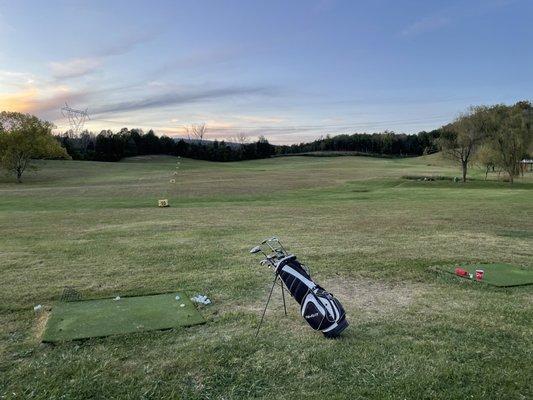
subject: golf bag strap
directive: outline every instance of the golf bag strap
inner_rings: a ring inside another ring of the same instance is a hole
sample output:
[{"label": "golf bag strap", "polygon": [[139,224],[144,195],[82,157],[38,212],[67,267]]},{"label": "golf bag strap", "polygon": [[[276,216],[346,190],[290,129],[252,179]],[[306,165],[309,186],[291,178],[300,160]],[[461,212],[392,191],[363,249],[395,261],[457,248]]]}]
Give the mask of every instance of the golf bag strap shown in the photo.
[{"label": "golf bag strap", "polygon": [[284,265],[286,266],[282,266],[280,271],[282,271],[291,275],[296,278],[305,285],[308,289],[308,290],[313,291],[317,286],[315,282],[301,274],[289,265]]}]

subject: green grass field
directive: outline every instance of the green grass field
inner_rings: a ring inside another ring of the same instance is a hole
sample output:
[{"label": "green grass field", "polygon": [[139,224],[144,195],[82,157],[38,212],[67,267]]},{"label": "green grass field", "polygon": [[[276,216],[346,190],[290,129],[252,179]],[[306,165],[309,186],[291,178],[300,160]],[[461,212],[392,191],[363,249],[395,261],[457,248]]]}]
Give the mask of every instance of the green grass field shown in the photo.
[{"label": "green grass field", "polygon": [[[50,161],[19,185],[4,177],[0,182],[0,398],[77,399],[367,399],[524,399],[533,397],[533,287],[495,288],[431,271],[430,266],[460,263],[507,263],[533,269],[533,173],[511,185],[494,180],[484,181],[481,171],[471,171],[475,180],[464,184],[447,180],[425,181],[403,179],[409,175],[459,176],[459,170],[436,156],[409,159],[383,159],[359,157],[292,157],[224,164],[183,160],[177,186],[169,184],[176,160],[169,157],[148,157],[116,163]],[[38,303],[52,308],[66,285],[76,287],[86,299],[176,291],[207,294],[215,303],[201,310],[208,324],[172,330],[141,333],[53,345],[39,344],[47,313],[36,315],[32,307]],[[351,325],[340,340],[327,340],[306,326],[294,301],[289,301],[289,316],[284,318],[279,291],[275,295],[259,338],[253,337],[272,277],[247,250],[274,233],[309,266],[315,279],[344,303]],[[170,198],[171,208],[156,207],[158,198]]]}]

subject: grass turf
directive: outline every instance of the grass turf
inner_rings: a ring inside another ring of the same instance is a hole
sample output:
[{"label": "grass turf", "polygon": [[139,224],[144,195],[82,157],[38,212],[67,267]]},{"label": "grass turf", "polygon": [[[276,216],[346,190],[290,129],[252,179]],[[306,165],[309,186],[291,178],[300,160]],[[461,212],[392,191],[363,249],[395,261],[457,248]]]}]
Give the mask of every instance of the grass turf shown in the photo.
[{"label": "grass turf", "polygon": [[[473,180],[463,184],[445,180],[413,181],[401,176],[458,176],[458,168],[435,156],[412,159],[382,159],[358,157],[296,157],[223,164],[183,159],[177,185],[169,185],[176,160],[168,157],[141,158],[118,163],[54,161],[19,185],[6,178],[0,185],[0,397],[41,399],[82,398],[131,399],[147,398],[220,399],[370,398],[523,399],[532,397],[533,286],[497,288],[427,271],[427,266],[503,262],[531,269],[533,231],[532,174],[519,178],[513,186],[496,180],[495,174],[483,181],[484,171],[471,169]],[[77,287],[88,298],[149,294],[179,289],[207,294],[214,302],[203,313],[208,325],[97,338],[57,346],[41,345],[42,320],[33,313],[34,304],[53,305],[65,286]],[[288,301],[289,315],[284,318],[280,293],[275,293],[259,338],[255,332],[272,278],[247,251],[259,241],[275,234],[308,265],[317,281],[340,298],[346,308],[350,325],[340,340],[329,341],[307,327],[293,301]],[[169,197],[170,208],[157,208],[157,199]]]},{"label": "grass turf", "polygon": [[71,340],[147,331],[167,329],[183,326],[190,326],[206,322],[189,299],[182,293],[168,293],[164,294],[146,296],[126,297],[118,299],[100,299],[57,303],[54,307],[47,323],[42,342],[57,342]]},{"label": "grass turf", "polygon": [[[520,268],[512,265],[495,263],[497,264],[485,264],[463,265],[459,266],[474,276],[473,280],[475,280],[475,271],[479,269],[484,270],[484,275],[482,281],[484,283],[500,287],[507,287],[533,284],[533,270]],[[457,266],[439,266],[438,269],[442,271],[454,274]]]}]

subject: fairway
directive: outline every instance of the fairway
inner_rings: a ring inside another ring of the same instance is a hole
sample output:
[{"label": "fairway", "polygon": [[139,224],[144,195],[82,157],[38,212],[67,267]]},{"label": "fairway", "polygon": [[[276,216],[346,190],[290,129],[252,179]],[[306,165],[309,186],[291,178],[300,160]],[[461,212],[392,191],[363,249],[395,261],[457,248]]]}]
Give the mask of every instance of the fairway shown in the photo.
[{"label": "fairway", "polygon": [[[532,397],[533,351],[533,286],[497,288],[433,272],[429,266],[504,262],[530,271],[533,267],[533,180],[531,172],[511,185],[497,181],[495,173],[485,182],[482,170],[471,169],[474,180],[465,184],[448,180],[422,181],[405,176],[459,176],[459,169],[436,155],[407,159],[383,159],[367,157],[284,157],[227,164],[184,159],[175,185],[169,184],[176,161],[173,157],[140,157],[116,163],[77,161],[40,161],[43,169],[20,184],[0,177],[0,398],[49,398],[312,399],[430,399],[523,399]],[[200,310],[207,324],[50,345],[41,344],[46,314],[35,315],[33,306],[54,307],[65,286],[75,287],[86,298],[126,297],[177,291],[206,294],[214,303]],[[327,340],[306,326],[293,299],[288,300],[289,315],[285,318],[279,288],[275,292],[259,337],[254,336],[273,275],[247,252],[256,242],[274,234],[310,268],[314,278],[343,302],[350,325],[339,340]],[[157,199],[169,198],[170,208],[157,208]]]}]

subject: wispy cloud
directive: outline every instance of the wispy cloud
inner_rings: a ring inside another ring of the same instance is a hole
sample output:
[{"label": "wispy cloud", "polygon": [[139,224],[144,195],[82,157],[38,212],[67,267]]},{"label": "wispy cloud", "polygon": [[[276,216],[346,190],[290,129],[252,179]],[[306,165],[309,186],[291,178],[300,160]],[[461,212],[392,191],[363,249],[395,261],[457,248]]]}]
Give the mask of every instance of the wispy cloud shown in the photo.
[{"label": "wispy cloud", "polygon": [[451,22],[450,18],[442,16],[435,17],[427,17],[419,20],[409,25],[400,32],[404,36],[415,36],[424,33],[432,31],[437,30],[446,26]]},{"label": "wispy cloud", "polygon": [[123,37],[111,43],[104,45],[94,52],[94,56],[105,57],[121,55],[125,54],[140,45],[156,38],[162,31],[162,29],[151,29],[147,27],[143,29],[139,29],[140,33],[134,33],[128,36]]},{"label": "wispy cloud", "polygon": [[439,30],[450,25],[455,21],[467,18],[476,17],[495,9],[510,6],[518,2],[520,0],[484,0],[467,3],[462,1],[459,5],[453,5],[442,9],[436,14],[418,19],[408,25],[401,30],[401,35],[408,37]]},{"label": "wispy cloud", "polygon": [[114,56],[122,55],[132,50],[139,45],[155,38],[161,32],[157,30],[145,33],[137,34],[122,38],[112,43],[104,46],[84,57],[50,62],[48,65],[51,70],[53,76],[56,80],[82,77],[96,72],[105,62],[106,58]]},{"label": "wispy cloud", "polygon": [[57,79],[65,79],[79,77],[90,74],[96,71],[102,64],[102,60],[99,58],[77,58],[69,60],[60,62],[50,62],[49,66],[52,72],[52,76]]},{"label": "wispy cloud", "polygon": [[184,69],[199,68],[203,66],[207,66],[211,68],[215,65],[229,63],[236,60],[244,55],[244,49],[239,49],[235,48],[231,49],[219,49],[211,51],[199,52],[193,53],[186,57],[177,58],[164,64],[160,67],[153,70],[150,74],[151,75],[160,77],[161,75]]},{"label": "wispy cloud", "polygon": [[115,103],[106,105],[93,109],[93,114],[104,114],[108,113],[130,111],[153,108],[187,104],[203,101],[208,101],[221,98],[232,97],[256,95],[272,95],[276,92],[273,88],[265,87],[224,87],[216,88],[175,92],[167,92],[146,97],[142,99]]},{"label": "wispy cloud", "polygon": [[0,70],[0,87],[4,88],[17,88],[15,89],[25,88],[35,82],[35,76],[32,74],[23,72],[3,70]]}]

